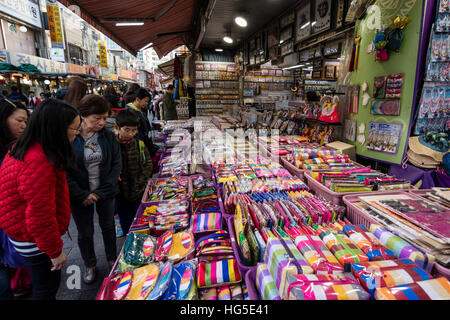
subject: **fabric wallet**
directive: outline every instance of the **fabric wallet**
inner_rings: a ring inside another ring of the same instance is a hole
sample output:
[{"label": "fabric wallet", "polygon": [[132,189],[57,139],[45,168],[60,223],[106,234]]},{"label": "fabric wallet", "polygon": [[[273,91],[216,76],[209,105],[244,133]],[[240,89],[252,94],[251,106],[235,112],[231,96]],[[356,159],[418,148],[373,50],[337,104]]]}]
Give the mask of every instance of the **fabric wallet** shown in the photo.
[{"label": "fabric wallet", "polygon": [[194,214],[191,218],[192,233],[214,232],[213,231],[221,230],[222,220],[222,214],[219,212],[211,212],[209,213],[200,213]]},{"label": "fabric wallet", "polygon": [[197,273],[197,288],[204,288],[222,286],[222,285],[239,283],[241,280],[241,276],[238,267],[236,259],[229,259],[227,260],[216,261],[210,262],[205,262],[203,261],[199,263]]}]

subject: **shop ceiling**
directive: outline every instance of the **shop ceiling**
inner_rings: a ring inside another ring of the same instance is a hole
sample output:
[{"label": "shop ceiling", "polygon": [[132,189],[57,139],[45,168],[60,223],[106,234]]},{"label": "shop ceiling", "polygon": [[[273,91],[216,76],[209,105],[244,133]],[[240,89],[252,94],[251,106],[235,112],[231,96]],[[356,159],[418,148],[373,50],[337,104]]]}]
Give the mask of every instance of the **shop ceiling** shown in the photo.
[{"label": "shop ceiling", "polygon": [[[212,48],[235,49],[239,48],[242,42],[261,29],[272,20],[283,13],[299,0],[216,0],[211,16],[206,26],[206,31],[201,43],[201,47],[208,48]],[[235,17],[244,15],[249,26],[243,28],[239,26],[235,23]],[[223,37],[228,34],[233,40],[233,44],[228,44],[223,41]]]},{"label": "shop ceiling", "polygon": [[[198,5],[203,1],[195,0],[60,0],[58,1],[76,13],[83,19],[125,49],[134,55],[141,49],[152,43],[155,50],[160,57],[165,55],[178,46],[189,43],[196,14],[199,10]],[[145,23],[143,25],[125,26],[119,26],[115,24],[123,22]]]}]

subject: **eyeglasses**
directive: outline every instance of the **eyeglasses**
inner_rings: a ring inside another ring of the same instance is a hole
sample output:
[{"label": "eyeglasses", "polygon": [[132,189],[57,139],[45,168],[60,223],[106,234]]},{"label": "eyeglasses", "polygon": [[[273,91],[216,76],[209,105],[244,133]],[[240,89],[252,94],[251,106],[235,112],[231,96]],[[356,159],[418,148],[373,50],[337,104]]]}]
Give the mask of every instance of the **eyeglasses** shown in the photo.
[{"label": "eyeglasses", "polygon": [[73,128],[69,127],[68,129],[73,130],[79,132],[81,132],[81,126],[77,127],[79,128]]}]

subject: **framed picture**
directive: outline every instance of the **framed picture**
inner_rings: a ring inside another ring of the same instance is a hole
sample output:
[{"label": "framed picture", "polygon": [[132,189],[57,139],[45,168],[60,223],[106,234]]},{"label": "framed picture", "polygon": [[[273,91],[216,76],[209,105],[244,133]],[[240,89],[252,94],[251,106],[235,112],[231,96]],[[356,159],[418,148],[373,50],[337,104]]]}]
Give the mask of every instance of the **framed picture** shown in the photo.
[{"label": "framed picture", "polygon": [[398,116],[400,113],[400,100],[374,100],[373,102],[372,100],[371,110],[371,114],[377,115]]},{"label": "framed picture", "polygon": [[295,12],[293,12],[286,15],[280,19],[280,27],[283,28],[289,25],[290,24],[294,23],[295,17]]},{"label": "framed picture", "polygon": [[283,56],[291,53],[294,52],[294,44],[293,40],[286,42],[282,44],[280,49],[281,53],[281,56]]},{"label": "framed picture", "polygon": [[379,77],[374,77],[373,94],[373,98],[376,99],[381,99],[385,98],[386,91],[385,93],[386,85],[386,77],[384,76],[377,76]]},{"label": "framed picture", "polygon": [[322,78],[323,61],[321,60],[317,60],[313,62],[313,67],[312,78]]},{"label": "framed picture", "polygon": [[403,126],[402,124],[394,123],[374,122],[370,122],[367,143],[367,150],[391,154],[397,154],[398,150],[398,146],[400,142],[401,134]]},{"label": "framed picture", "polygon": [[314,15],[316,23],[312,28],[312,33],[314,34],[330,29],[331,25],[331,16],[332,4],[331,0],[316,0],[315,3]]},{"label": "framed picture", "polygon": [[336,66],[332,65],[327,65],[325,68],[325,77],[331,79],[335,79],[336,77]]},{"label": "framed picture", "polygon": [[278,46],[274,46],[269,48],[269,59],[272,60],[276,60],[278,58],[279,54],[279,48]]},{"label": "framed picture", "polygon": [[295,31],[296,39],[295,37],[296,42],[299,42],[307,38],[311,35],[311,6],[310,1],[303,1],[300,8],[297,11],[296,15],[297,15]]},{"label": "framed picture", "polygon": [[341,53],[341,42],[337,42],[326,46],[325,47],[323,51],[323,55],[326,56],[337,55]]},{"label": "framed picture", "polygon": [[274,21],[269,27],[267,38],[268,47],[270,48],[274,46],[278,46],[279,45],[280,33],[279,23],[278,21]]},{"label": "framed picture", "polygon": [[280,35],[280,42],[285,42],[290,39],[292,38],[293,33],[292,28],[287,28],[281,32]]},{"label": "framed picture", "polygon": [[356,121],[354,120],[345,119],[345,138],[349,141],[354,142],[356,139]]}]

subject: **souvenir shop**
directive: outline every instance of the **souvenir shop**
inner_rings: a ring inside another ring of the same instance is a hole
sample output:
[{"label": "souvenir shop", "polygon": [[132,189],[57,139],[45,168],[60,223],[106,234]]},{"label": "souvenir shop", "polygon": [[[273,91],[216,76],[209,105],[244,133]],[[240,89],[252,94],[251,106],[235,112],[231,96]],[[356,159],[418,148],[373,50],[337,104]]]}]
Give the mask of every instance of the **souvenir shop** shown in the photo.
[{"label": "souvenir shop", "polygon": [[190,66],[182,66],[195,89],[196,116],[187,120],[153,121],[162,129],[153,137],[164,149],[158,165],[159,173],[150,179],[135,218],[116,263],[98,293],[97,300],[450,300],[450,192],[448,178],[449,54],[450,9],[448,1],[353,1],[293,1],[291,6],[240,42],[232,56],[219,50],[194,52]]}]

